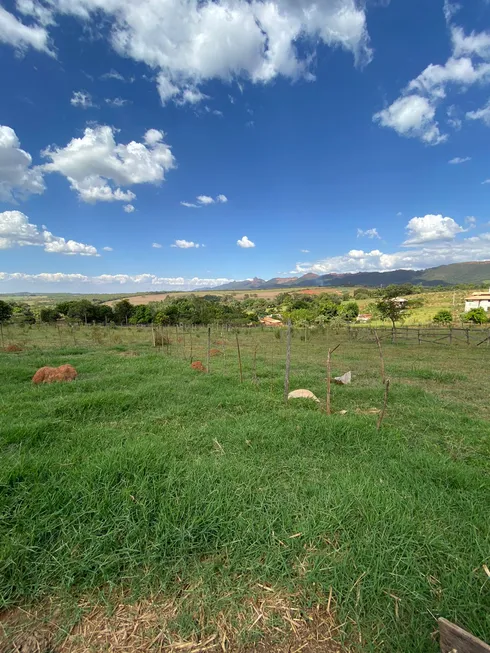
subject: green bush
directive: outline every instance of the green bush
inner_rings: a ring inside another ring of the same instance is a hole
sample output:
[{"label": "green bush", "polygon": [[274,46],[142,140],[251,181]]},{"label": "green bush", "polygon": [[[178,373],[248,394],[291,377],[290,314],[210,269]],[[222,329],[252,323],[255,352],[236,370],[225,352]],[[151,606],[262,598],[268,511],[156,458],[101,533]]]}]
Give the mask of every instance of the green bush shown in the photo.
[{"label": "green bush", "polygon": [[487,315],[483,308],[479,307],[471,310],[464,314],[464,321],[471,322],[475,324],[485,324],[488,320]]},{"label": "green bush", "polygon": [[433,318],[433,322],[439,324],[451,324],[453,320],[451,311],[447,309],[441,309]]}]

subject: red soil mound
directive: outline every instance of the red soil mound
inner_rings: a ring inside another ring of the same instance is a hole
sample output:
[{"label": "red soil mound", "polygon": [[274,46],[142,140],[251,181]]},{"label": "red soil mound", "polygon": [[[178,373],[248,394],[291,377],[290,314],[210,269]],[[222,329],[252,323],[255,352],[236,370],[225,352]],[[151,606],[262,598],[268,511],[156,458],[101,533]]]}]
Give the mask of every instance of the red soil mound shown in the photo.
[{"label": "red soil mound", "polygon": [[210,352],[210,356],[218,356],[222,355],[222,351],[218,349],[211,349]]},{"label": "red soil mound", "polygon": [[74,367],[68,364],[56,368],[50,367],[43,367],[38,370],[32,379],[33,383],[37,384],[68,381],[72,381],[77,377],[77,373]]},{"label": "red soil mound", "polygon": [[205,372],[206,370],[206,369],[202,363],[201,361],[196,361],[191,364],[192,369],[202,372]]},{"label": "red soil mound", "polygon": [[5,349],[6,352],[19,352],[23,351],[23,349],[20,345],[14,344],[9,344]]}]

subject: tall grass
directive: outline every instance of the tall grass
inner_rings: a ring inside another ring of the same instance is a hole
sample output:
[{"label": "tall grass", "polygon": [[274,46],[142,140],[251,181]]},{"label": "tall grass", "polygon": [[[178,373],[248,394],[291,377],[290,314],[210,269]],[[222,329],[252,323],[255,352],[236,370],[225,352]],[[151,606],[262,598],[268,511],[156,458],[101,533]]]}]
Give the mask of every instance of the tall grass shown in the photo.
[{"label": "tall grass", "polygon": [[[375,344],[345,342],[335,355],[335,374],[353,369],[353,385],[333,388],[333,415],[328,417],[309,402],[282,403],[283,343],[271,335],[240,333],[245,383],[240,384],[232,334],[224,356],[214,358],[210,376],[192,371],[180,344],[173,341],[169,352],[151,349],[149,341],[133,344],[141,356],[127,359],[118,355],[118,345],[85,342],[84,347],[53,348],[0,355],[0,457],[0,604],[2,608],[44,601],[47,597],[82,596],[104,588],[120,588],[136,599],[158,591],[173,597],[184,586],[200,586],[199,605],[210,621],[254,593],[258,584],[275,586],[296,595],[304,605],[326,601],[330,588],[352,650],[420,653],[438,650],[432,636],[438,615],[454,620],[484,639],[490,639],[490,582],[482,567],[490,555],[489,478],[490,430],[486,403],[490,380],[483,374],[477,388],[473,380],[482,351],[385,346],[386,368],[392,383],[388,413],[380,433],[376,431],[376,417],[367,410],[381,405],[383,393]],[[324,397],[325,338],[303,342],[294,337],[291,388],[306,387]],[[75,383],[36,387],[29,382],[37,367],[74,363],[80,375]],[[193,357],[205,361],[206,337],[194,337]],[[258,342],[257,385],[252,382],[252,352]],[[177,624],[185,635],[190,623],[184,613]],[[270,348],[275,347],[276,373],[270,368]],[[200,628],[192,619],[193,599],[188,610],[193,628]]]}]

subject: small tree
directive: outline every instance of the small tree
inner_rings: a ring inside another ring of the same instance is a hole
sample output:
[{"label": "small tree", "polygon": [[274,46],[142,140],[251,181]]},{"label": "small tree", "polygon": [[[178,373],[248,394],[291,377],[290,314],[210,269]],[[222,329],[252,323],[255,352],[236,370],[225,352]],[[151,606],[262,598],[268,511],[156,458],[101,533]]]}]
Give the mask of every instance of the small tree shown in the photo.
[{"label": "small tree", "polygon": [[359,307],[357,303],[351,301],[341,307],[340,316],[346,321],[350,322],[355,321],[359,314]]},{"label": "small tree", "polygon": [[3,327],[3,323],[7,322],[12,316],[12,309],[11,305],[4,301],[0,299],[0,334],[2,347],[6,346],[4,345]]},{"label": "small tree", "polygon": [[447,309],[441,309],[433,318],[433,322],[437,324],[447,325],[452,323],[453,320],[451,311]]},{"label": "small tree", "polygon": [[6,322],[11,319],[12,313],[12,309],[11,305],[6,302],[2,300],[0,300],[0,324]]},{"label": "small tree", "polygon": [[474,323],[475,324],[483,324],[488,321],[487,314],[483,308],[479,307],[469,311],[463,316],[465,321]]},{"label": "small tree", "polygon": [[53,323],[60,319],[61,315],[55,308],[43,308],[40,312],[40,321],[46,323]]},{"label": "small tree", "polygon": [[382,320],[389,319],[392,323],[394,329],[396,321],[402,321],[405,313],[405,309],[404,306],[393,298],[386,297],[379,300],[376,304],[376,309]]}]

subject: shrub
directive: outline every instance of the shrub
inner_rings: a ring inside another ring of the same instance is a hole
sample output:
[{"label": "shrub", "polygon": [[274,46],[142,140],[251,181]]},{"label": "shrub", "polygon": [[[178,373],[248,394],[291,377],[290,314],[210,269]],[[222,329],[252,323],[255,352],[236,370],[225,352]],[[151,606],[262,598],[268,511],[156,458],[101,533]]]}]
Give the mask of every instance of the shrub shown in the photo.
[{"label": "shrub", "polygon": [[447,309],[441,309],[433,318],[433,322],[437,324],[451,324],[453,320],[451,311]]},{"label": "shrub", "polygon": [[485,324],[488,320],[487,315],[483,308],[479,307],[471,310],[466,313],[463,317],[465,321],[474,323],[475,324]]}]

